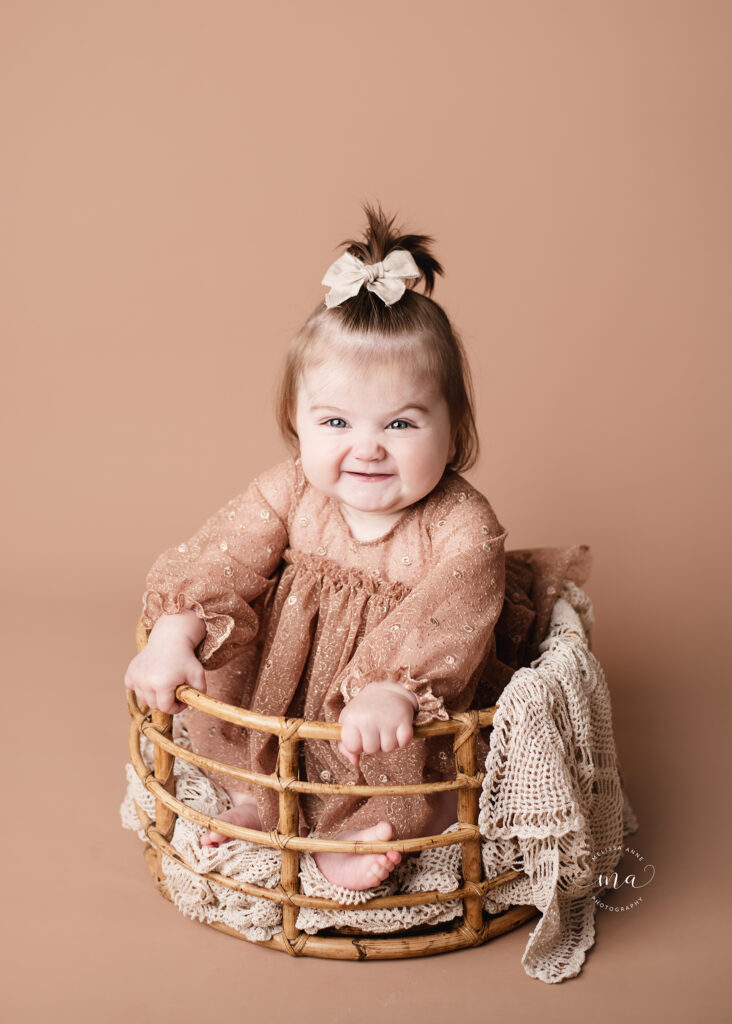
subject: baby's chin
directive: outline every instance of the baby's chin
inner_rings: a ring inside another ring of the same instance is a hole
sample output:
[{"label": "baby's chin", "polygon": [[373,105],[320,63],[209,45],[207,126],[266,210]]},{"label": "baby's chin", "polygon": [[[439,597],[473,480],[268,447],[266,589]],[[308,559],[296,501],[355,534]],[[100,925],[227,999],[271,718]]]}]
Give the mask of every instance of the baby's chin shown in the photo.
[{"label": "baby's chin", "polygon": [[423,495],[415,494],[414,496],[404,493],[403,489],[397,486],[391,488],[377,484],[368,484],[352,486],[347,485],[335,487],[333,495],[336,500],[346,504],[353,509],[366,513],[380,514],[385,516],[392,515],[402,512],[420,500]]}]

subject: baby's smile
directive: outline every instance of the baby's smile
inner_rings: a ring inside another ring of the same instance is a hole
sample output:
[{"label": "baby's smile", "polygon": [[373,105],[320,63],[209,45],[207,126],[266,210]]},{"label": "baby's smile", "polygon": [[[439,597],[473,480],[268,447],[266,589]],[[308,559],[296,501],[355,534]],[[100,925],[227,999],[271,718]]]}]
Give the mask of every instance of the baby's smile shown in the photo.
[{"label": "baby's smile", "polygon": [[394,474],[373,473],[350,471],[346,471],[347,475],[366,482],[378,482],[389,478]]}]

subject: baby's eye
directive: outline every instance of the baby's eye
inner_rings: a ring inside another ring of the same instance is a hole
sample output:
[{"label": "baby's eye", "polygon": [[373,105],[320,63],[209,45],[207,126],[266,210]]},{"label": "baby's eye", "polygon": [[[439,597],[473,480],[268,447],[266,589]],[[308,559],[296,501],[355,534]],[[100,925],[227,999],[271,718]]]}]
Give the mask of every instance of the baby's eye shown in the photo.
[{"label": "baby's eye", "polygon": [[396,429],[403,429],[412,425],[406,420],[399,420],[399,419],[392,422],[389,426],[393,426],[396,424],[402,424]]},{"label": "baby's eye", "polygon": [[341,418],[332,418],[325,421],[325,425],[331,426],[341,424],[345,425],[345,421]]}]

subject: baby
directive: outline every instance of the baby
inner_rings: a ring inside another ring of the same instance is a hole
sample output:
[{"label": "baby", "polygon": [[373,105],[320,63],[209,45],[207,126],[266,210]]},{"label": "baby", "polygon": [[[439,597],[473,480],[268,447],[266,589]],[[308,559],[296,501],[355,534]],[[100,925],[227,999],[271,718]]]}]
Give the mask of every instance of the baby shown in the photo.
[{"label": "baby", "polygon": [[[454,779],[452,736],[414,740],[412,727],[468,708],[495,651],[494,627],[504,602],[505,532],[487,500],[458,473],[475,463],[478,447],[468,370],[461,342],[443,309],[429,297],[440,265],[429,251],[430,237],[400,233],[382,211],[366,205],[367,227],[362,241],[352,240],[322,279],[330,288],[290,346],[278,395],[278,423],[293,456],[258,476],[244,492],[215,513],[190,540],[161,554],[148,574],[142,614],[149,642],[129,665],[124,682],[150,707],[174,714],[185,709],[174,694],[180,684],[259,713],[341,723],[341,741],[302,741],[300,777],[320,784],[320,791],[300,796],[302,833],[362,842],[438,833],[458,818],[456,793],[360,796],[329,792],[330,784],[380,786]],[[254,730],[243,730],[189,708],[184,715],[194,751],[222,762],[268,775],[276,770],[277,738]],[[319,870],[332,883],[359,891],[380,884],[402,857],[391,850],[385,854],[314,853]],[[210,772],[231,798],[232,807],[219,817],[246,827],[272,829],[278,822],[278,793]],[[203,846],[230,841],[210,830],[202,835]],[[425,295],[413,290],[422,277]]]}]

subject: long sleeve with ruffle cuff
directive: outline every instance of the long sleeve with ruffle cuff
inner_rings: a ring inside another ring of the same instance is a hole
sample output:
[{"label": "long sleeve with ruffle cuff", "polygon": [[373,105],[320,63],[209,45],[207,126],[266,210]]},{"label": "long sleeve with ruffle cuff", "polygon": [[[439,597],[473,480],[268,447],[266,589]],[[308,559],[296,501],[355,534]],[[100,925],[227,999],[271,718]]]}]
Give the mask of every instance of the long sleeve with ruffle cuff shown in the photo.
[{"label": "long sleeve with ruffle cuff", "polygon": [[392,679],[416,695],[419,702],[416,725],[450,717],[447,712],[465,710],[470,704],[481,673],[495,645],[493,631],[504,601],[505,579],[505,531],[486,499],[476,489],[465,490],[465,482],[460,480],[437,507],[430,528],[432,565],[404,599],[365,635],[348,662],[332,682],[325,700],[326,714],[337,721],[342,707],[369,683]]},{"label": "long sleeve with ruffle cuff", "polygon": [[[207,632],[196,649],[196,656],[208,670],[219,668],[257,639],[259,628],[258,599],[266,597],[276,584],[275,574],[288,541],[287,519],[293,478],[292,460],[288,460],[256,478],[246,491],[223,506],[187,541],[162,553],[148,572],[143,600],[142,623],[149,634],[159,617],[191,609],[204,623]],[[265,492],[276,502],[277,508],[265,497]]]},{"label": "long sleeve with ruffle cuff", "polygon": [[372,682],[393,682],[399,684],[416,697],[419,702],[413,724],[420,725],[436,719],[449,720],[449,715],[445,707],[443,697],[433,694],[430,680],[426,678],[418,679],[412,678],[408,666],[400,666],[396,669],[363,671],[356,668],[342,681],[339,690],[346,704]]},{"label": "long sleeve with ruffle cuff", "polygon": [[153,626],[162,614],[171,615],[187,609],[193,610],[198,617],[203,621],[206,628],[206,634],[196,649],[196,654],[200,661],[209,668],[213,668],[214,655],[231,636],[232,638],[231,650],[236,646],[242,646],[257,634],[257,617],[250,608],[246,607],[248,622],[241,622],[238,630],[236,620],[233,614],[206,612],[201,602],[186,593],[179,593],[173,596],[148,589],[143,596],[143,611],[142,622],[149,634]]}]

